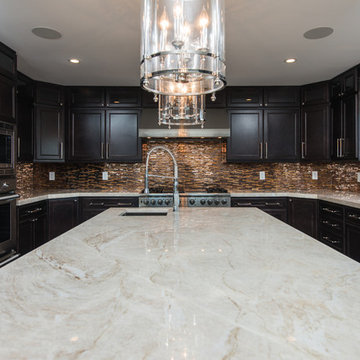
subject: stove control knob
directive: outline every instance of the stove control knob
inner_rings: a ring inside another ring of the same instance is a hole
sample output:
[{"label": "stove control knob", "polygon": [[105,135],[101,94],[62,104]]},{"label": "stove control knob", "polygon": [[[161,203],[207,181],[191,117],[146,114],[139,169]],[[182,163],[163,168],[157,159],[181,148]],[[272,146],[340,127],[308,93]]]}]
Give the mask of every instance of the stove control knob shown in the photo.
[{"label": "stove control knob", "polygon": [[194,205],[195,203],[195,201],[196,200],[192,199],[189,201],[190,205]]},{"label": "stove control knob", "polygon": [[223,205],[226,205],[227,204],[227,200],[224,199],[221,201]]},{"label": "stove control knob", "polygon": [[213,204],[213,200],[209,200],[207,201],[208,205],[212,205]]},{"label": "stove control knob", "polygon": [[215,205],[219,205],[220,203],[220,201],[219,200],[215,200],[214,203]]},{"label": "stove control knob", "polygon": [[200,201],[201,205],[205,205],[206,201],[206,200],[203,199]]},{"label": "stove control knob", "polygon": [[149,205],[149,200],[144,200],[144,204],[147,205]]},{"label": "stove control knob", "polygon": [[163,200],[161,199],[159,199],[158,202],[159,205],[162,205],[163,204]]},{"label": "stove control knob", "polygon": [[165,204],[168,205],[170,204],[170,200],[168,198],[166,201],[165,199]]},{"label": "stove control knob", "polygon": [[151,200],[151,204],[154,205],[156,205],[156,200]]}]

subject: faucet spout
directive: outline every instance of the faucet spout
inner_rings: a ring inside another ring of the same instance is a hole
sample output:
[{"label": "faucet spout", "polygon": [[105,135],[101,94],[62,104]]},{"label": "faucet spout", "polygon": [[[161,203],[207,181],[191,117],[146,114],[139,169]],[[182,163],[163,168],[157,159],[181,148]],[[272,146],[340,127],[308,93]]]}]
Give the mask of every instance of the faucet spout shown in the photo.
[{"label": "faucet spout", "polygon": [[145,188],[144,192],[145,194],[149,194],[149,177],[168,178],[170,177],[166,176],[156,175],[149,174],[149,164],[150,156],[153,152],[158,150],[162,150],[168,153],[173,161],[174,175],[175,176],[171,177],[174,181],[173,198],[173,210],[176,211],[179,209],[180,202],[180,198],[178,188],[178,166],[175,158],[171,151],[167,148],[162,146],[156,146],[150,150],[147,155],[146,161],[145,184]]}]

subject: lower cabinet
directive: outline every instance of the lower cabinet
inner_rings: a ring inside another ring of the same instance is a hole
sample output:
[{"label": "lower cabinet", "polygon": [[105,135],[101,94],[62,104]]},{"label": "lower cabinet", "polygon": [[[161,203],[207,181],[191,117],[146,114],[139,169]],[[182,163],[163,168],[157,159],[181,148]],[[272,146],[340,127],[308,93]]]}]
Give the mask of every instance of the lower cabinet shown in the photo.
[{"label": "lower cabinet", "polygon": [[346,255],[355,260],[360,262],[360,209],[345,208],[345,243]]},{"label": "lower cabinet", "polygon": [[69,198],[63,199],[49,200],[48,212],[49,226],[49,241],[56,237],[62,234],[78,225],[79,221],[79,208],[78,204],[79,202],[78,198]]},{"label": "lower cabinet", "polygon": [[288,218],[287,211],[287,198],[249,198],[245,197],[237,198],[235,197],[231,199],[231,207],[253,207],[258,208],[282,221],[287,222]]},{"label": "lower cabinet", "polygon": [[91,218],[112,207],[139,207],[139,201],[138,197],[86,197],[81,199],[81,223]]},{"label": "lower cabinet", "polygon": [[318,211],[318,201],[311,199],[289,198],[288,213],[289,225],[297,229],[314,238],[317,238]]},{"label": "lower cabinet", "polygon": [[18,237],[19,253],[23,255],[29,252],[48,241],[47,220],[47,207],[46,200],[42,202],[34,203],[33,204],[21,206],[18,210],[18,222],[19,226]]}]

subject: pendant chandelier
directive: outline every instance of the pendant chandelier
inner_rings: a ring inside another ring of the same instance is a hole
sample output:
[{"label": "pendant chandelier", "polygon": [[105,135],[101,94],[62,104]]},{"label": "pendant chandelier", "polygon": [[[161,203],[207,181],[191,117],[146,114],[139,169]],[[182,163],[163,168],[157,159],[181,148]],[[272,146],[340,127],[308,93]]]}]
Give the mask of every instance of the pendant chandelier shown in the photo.
[{"label": "pendant chandelier", "polygon": [[[223,0],[143,0],[142,24],[141,67],[141,86],[146,90],[160,95],[159,104],[159,123],[165,124],[164,118],[172,119],[172,123],[179,123],[179,113],[185,114],[190,107],[192,115],[184,119],[183,125],[196,124],[189,119],[197,119],[197,124],[203,124],[202,117],[205,111],[204,98],[195,100],[194,96],[203,96],[220,90],[226,85],[225,72],[224,6]],[[170,106],[160,107],[164,103],[169,104],[177,104],[173,110]],[[173,96],[179,96],[182,100],[174,101]],[[189,105],[179,108],[180,103]],[[198,109],[194,110],[193,104],[197,104]],[[216,99],[214,93],[212,99]],[[186,95],[189,99],[185,100]]]}]

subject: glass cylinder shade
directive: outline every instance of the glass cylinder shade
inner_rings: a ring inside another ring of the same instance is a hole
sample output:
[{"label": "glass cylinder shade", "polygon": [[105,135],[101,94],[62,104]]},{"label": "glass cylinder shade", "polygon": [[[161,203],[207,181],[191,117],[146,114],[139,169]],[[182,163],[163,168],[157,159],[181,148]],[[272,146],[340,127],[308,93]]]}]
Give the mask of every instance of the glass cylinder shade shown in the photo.
[{"label": "glass cylinder shade", "polygon": [[143,0],[142,26],[141,65],[141,84],[144,89],[157,94],[182,96],[189,95],[199,95],[211,93],[221,90],[226,84],[225,75],[225,61],[224,0]]},{"label": "glass cylinder shade", "polygon": [[159,125],[168,125],[170,129],[172,125],[176,126],[191,125],[200,125],[203,127],[205,120],[205,95],[193,96],[176,96],[160,95],[158,100],[159,102],[158,112],[159,118]]}]

